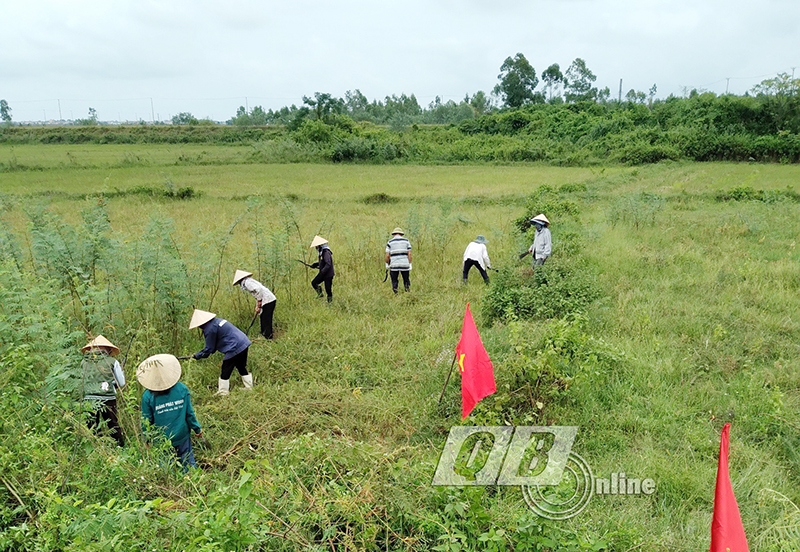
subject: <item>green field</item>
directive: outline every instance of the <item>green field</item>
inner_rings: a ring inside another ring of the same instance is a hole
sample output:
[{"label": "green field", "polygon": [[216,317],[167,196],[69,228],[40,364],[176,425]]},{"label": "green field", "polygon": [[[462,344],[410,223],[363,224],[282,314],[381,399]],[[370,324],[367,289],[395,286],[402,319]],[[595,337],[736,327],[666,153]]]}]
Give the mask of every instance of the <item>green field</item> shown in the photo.
[{"label": "green field", "polygon": [[[0,180],[0,534],[0,550],[96,550],[148,548],[212,550],[664,550],[687,551],[708,548],[720,429],[731,421],[730,472],[752,551],[787,551],[800,549],[800,266],[798,200],[791,186],[800,179],[800,165],[667,163],[644,167],[566,168],[532,165],[350,165],[245,163],[247,146],[0,146]],[[574,451],[588,461],[596,478],[619,472],[657,482],[653,496],[595,496],[582,514],[568,521],[543,521],[529,510],[518,487],[441,488],[430,485],[449,428],[461,424],[458,376],[438,403],[468,301],[494,364],[498,393],[482,401],[463,425],[579,425]],[[230,398],[214,397],[221,358],[183,362],[184,377],[212,450],[194,450],[203,471],[184,478],[140,440],[136,365],[152,353],[190,354],[203,348],[200,335],[187,329],[193,306],[212,311],[245,329],[252,315],[252,299],[229,284],[235,269],[250,270],[277,295],[275,342],[255,341],[249,357],[257,388],[248,395],[234,374]],[[69,396],[87,333],[101,333],[128,353],[122,416],[128,444],[122,451],[86,432]],[[543,210],[551,220],[554,249],[543,286],[518,254],[531,243],[514,221]],[[413,246],[412,292],[395,296],[384,279],[383,249],[391,228],[403,226]],[[314,274],[295,260],[313,258],[308,245],[316,233],[329,239],[336,267],[333,304],[318,301],[309,283]],[[474,271],[466,288],[460,283],[461,254],[476,234],[485,234],[495,268],[489,289]],[[556,300],[552,316],[539,309],[538,292]]]}]

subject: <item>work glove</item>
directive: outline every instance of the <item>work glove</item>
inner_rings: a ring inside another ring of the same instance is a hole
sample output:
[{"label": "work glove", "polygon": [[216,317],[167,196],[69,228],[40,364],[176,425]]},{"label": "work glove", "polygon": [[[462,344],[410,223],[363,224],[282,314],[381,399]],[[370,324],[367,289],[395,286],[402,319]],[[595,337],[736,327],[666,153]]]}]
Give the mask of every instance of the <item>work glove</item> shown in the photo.
[{"label": "work glove", "polygon": [[316,262],[312,264],[311,263],[310,268],[314,269],[318,269],[319,267],[319,262]]},{"label": "work glove", "polygon": [[409,263],[409,271],[413,270],[412,269],[412,265],[413,264]]},{"label": "work glove", "polygon": [[523,259],[528,253],[526,252],[524,253],[523,253],[519,255],[519,259]]},{"label": "work glove", "polygon": [[199,353],[196,353],[192,355],[192,358],[196,360],[200,359]]},{"label": "work glove", "polygon": [[387,263],[385,263],[385,269],[388,270],[390,265]]}]

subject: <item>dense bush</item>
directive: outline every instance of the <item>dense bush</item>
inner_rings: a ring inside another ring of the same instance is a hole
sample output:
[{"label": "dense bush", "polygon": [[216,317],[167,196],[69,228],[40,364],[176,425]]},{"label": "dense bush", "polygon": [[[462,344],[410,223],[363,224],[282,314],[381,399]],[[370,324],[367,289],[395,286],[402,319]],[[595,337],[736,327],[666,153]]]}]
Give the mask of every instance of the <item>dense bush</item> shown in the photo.
[{"label": "dense bush", "polygon": [[588,269],[579,267],[556,256],[534,270],[527,268],[514,270],[510,269],[502,270],[494,277],[483,304],[483,314],[487,320],[540,319],[558,318],[582,311],[599,296],[599,288],[594,277]]},{"label": "dense bush", "polygon": [[[285,126],[206,125],[29,127],[8,126],[0,128],[0,143],[15,144],[32,143],[95,144],[170,143],[249,144],[255,147],[250,162],[398,162],[545,162],[561,166],[602,164],[611,161],[634,165],[649,164],[667,160],[722,161],[749,161],[795,163],[800,161],[800,102],[790,98],[695,94],[688,98],[670,98],[647,105],[628,102],[583,102],[568,104],[537,104],[459,120],[457,124],[431,117],[429,124],[413,123],[401,112],[387,120],[388,128],[334,113],[313,119],[309,113],[294,118]],[[0,170],[25,170],[21,165],[13,163],[0,166]],[[187,160],[190,164],[203,164],[203,159]]]}]

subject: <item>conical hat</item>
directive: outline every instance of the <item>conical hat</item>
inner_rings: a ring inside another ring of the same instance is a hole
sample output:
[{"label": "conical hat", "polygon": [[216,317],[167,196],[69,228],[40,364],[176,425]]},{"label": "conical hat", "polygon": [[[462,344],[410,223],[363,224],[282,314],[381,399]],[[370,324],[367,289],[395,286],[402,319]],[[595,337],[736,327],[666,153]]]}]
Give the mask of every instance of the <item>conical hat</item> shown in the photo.
[{"label": "conical hat", "polygon": [[180,363],[176,357],[170,354],[158,354],[149,357],[138,366],[136,372],[136,376],[140,384],[151,391],[162,391],[170,388],[177,383],[181,375],[181,367]]},{"label": "conical hat", "polygon": [[550,222],[544,214],[540,214],[530,220],[533,221],[537,221],[542,222],[548,225],[549,227]]},{"label": "conical hat", "polygon": [[195,309],[190,322],[189,329],[192,329],[201,326],[216,317],[216,314],[198,309]]},{"label": "conical hat", "polygon": [[242,270],[236,270],[233,280],[232,285],[235,285],[245,278],[253,275],[253,273],[244,271]]},{"label": "conical hat", "polygon": [[81,350],[83,353],[87,353],[90,349],[102,347],[110,349],[110,354],[114,356],[118,355],[120,351],[118,347],[117,347],[102,335],[98,335],[98,336],[85,345]]},{"label": "conical hat", "polygon": [[320,245],[327,244],[328,242],[327,240],[318,235],[316,235],[312,241],[310,247],[310,248],[314,248]]}]

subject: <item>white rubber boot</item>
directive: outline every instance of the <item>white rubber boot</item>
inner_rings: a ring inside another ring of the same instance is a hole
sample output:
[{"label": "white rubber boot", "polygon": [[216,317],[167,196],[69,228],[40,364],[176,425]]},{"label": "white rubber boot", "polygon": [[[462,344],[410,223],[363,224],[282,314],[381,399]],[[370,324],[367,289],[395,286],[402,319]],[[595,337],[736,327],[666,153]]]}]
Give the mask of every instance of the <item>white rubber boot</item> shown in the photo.
[{"label": "white rubber boot", "polygon": [[218,390],[216,394],[217,395],[225,396],[229,395],[229,387],[230,383],[229,380],[224,380],[220,378],[218,381]]},{"label": "white rubber boot", "polygon": [[241,377],[244,385],[245,390],[252,390],[253,388],[253,377],[252,373]]}]

